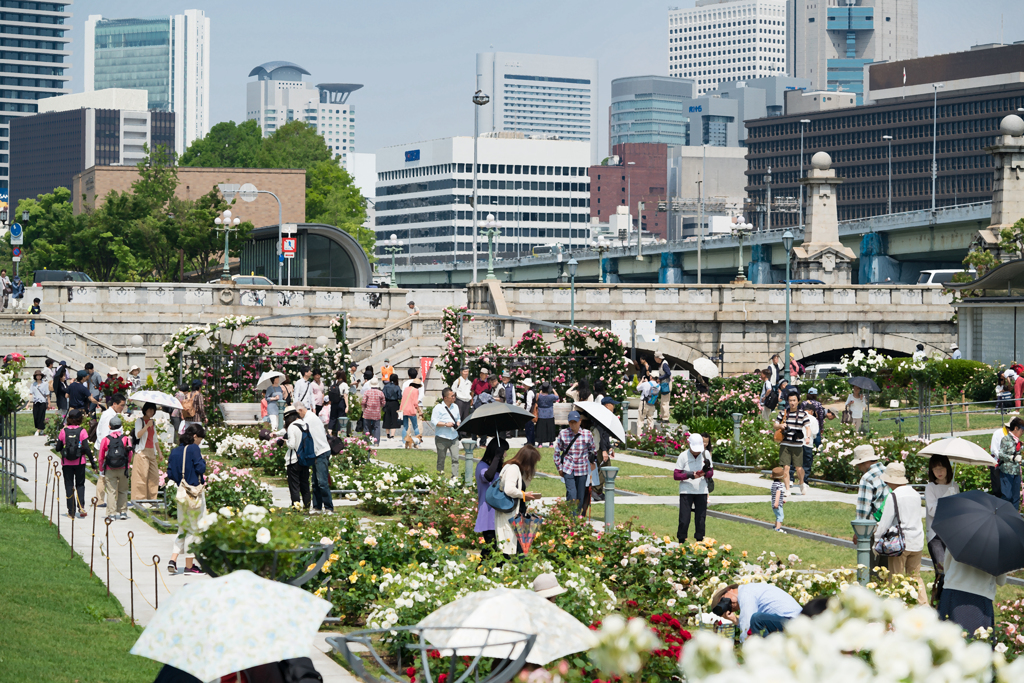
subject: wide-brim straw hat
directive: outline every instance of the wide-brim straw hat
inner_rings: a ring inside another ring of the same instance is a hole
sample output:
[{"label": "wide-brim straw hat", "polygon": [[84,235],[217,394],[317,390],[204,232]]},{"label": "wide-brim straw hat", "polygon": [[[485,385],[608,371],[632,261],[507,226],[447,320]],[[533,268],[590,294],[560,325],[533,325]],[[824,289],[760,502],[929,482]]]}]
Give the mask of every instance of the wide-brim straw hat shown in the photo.
[{"label": "wide-brim straw hat", "polygon": [[874,447],[869,444],[863,444],[854,448],[853,459],[849,465],[854,466],[865,463],[877,461],[878,457],[875,453]]},{"label": "wide-brim straw hat", "polygon": [[537,576],[533,582],[533,591],[538,595],[545,598],[555,597],[566,592],[566,589],[560,586],[554,573],[545,573]]}]

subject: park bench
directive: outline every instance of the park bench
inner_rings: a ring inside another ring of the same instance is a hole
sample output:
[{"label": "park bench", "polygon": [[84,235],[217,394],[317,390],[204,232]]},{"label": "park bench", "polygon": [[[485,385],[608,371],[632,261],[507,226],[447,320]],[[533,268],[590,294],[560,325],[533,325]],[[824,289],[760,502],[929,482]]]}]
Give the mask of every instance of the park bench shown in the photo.
[{"label": "park bench", "polygon": [[259,425],[261,422],[261,403],[220,403],[219,408],[224,420],[224,424],[233,426],[254,425]]}]

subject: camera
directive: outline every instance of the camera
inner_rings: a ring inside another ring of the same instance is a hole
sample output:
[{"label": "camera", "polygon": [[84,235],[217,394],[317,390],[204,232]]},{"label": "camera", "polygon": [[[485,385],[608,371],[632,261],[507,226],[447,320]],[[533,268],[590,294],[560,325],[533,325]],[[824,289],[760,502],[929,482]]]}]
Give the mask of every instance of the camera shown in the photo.
[{"label": "camera", "polygon": [[732,600],[728,598],[722,597],[719,601],[712,609],[712,613],[719,617],[724,617],[725,614],[732,611]]}]

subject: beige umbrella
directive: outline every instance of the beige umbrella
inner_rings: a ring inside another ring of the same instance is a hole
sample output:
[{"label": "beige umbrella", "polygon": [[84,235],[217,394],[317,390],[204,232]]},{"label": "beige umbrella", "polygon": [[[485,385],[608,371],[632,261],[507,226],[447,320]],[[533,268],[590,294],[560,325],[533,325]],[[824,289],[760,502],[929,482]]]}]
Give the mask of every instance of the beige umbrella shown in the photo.
[{"label": "beige umbrella", "polygon": [[920,450],[918,454],[923,456],[934,455],[942,455],[947,457],[951,463],[956,463],[970,465],[992,466],[996,464],[995,460],[986,450],[970,441],[959,437],[949,437],[934,442]]}]

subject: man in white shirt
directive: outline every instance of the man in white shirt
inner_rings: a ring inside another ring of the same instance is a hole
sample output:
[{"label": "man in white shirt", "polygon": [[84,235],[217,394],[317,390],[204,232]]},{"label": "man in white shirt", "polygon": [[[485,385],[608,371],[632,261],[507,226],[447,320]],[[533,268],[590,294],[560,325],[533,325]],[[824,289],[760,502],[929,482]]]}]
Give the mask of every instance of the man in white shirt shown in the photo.
[{"label": "man in white shirt", "polygon": [[295,384],[293,396],[296,407],[301,403],[308,410],[313,410],[314,398],[311,378],[313,374],[311,368],[305,367],[301,369],[302,377]]},{"label": "man in white shirt", "polygon": [[[120,394],[115,394],[112,398],[112,405],[101,413],[97,424],[96,433],[96,446],[98,450],[99,444],[111,433],[110,421],[113,417],[121,415],[126,407],[126,400],[124,396]],[[96,507],[105,507],[105,478],[102,473],[98,473],[96,488],[96,497],[100,502]]]},{"label": "man in white shirt", "polygon": [[315,462],[312,468],[312,483],[311,490],[313,502],[313,514],[323,511],[327,514],[333,514],[334,507],[328,483],[328,464],[331,451],[327,436],[325,427],[321,419],[303,403],[296,403],[295,408],[313,440],[316,455]]},{"label": "man in white shirt", "polygon": [[467,365],[461,368],[460,376],[452,383],[451,389],[454,391],[455,404],[458,408],[460,416],[467,416],[470,412],[473,399],[472,387],[473,383],[469,378],[470,369]]}]

